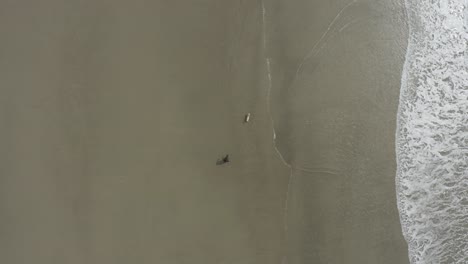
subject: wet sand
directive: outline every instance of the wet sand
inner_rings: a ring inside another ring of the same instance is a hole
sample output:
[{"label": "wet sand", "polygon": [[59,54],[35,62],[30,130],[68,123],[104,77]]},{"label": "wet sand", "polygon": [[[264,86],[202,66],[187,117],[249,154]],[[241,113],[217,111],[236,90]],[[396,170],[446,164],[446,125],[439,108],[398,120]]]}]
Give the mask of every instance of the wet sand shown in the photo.
[{"label": "wet sand", "polygon": [[407,33],[404,1],[288,1],[271,1],[271,25],[270,35],[274,109],[278,148],[293,170],[288,205],[288,263],[389,263],[408,263],[407,247],[401,232],[395,194],[395,121],[398,103],[401,73],[406,49]]},{"label": "wet sand", "polygon": [[[265,1],[266,18],[265,22],[261,2],[253,1],[70,1],[0,1],[1,58],[0,62],[1,138],[0,259],[2,263],[256,263],[281,263],[286,254],[288,263],[405,263],[407,257],[399,226],[394,193],[394,124],[402,59],[401,6],[384,7],[366,1],[353,7],[353,14],[380,22],[367,27],[349,25],[337,38],[345,41],[328,42],[319,63],[306,63],[292,91],[285,88],[299,62],[344,5],[344,1]],[[287,218],[284,210],[290,172],[276,152],[269,109],[273,114],[279,150],[293,167],[323,172],[293,171],[293,181],[289,192]],[[268,106],[269,79],[265,60],[272,58],[271,110]],[[229,153],[231,162],[218,167],[216,160]],[[299,92],[310,83],[319,84],[316,92]],[[250,123],[243,124],[244,114],[252,114]],[[352,20],[347,14],[340,28]]]}]

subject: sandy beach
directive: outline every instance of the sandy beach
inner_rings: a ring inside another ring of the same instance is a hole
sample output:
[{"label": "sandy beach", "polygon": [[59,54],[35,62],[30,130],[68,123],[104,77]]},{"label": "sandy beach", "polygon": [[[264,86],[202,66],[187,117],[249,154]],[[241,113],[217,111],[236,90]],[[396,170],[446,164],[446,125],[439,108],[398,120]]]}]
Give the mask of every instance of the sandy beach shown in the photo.
[{"label": "sandy beach", "polygon": [[317,3],[309,1],[277,1],[272,3],[271,58],[273,69],[273,96],[278,148],[293,169],[288,206],[288,263],[408,263],[406,244],[401,233],[395,195],[395,121],[399,95],[400,75],[404,61],[407,35],[404,1],[321,1]]},{"label": "sandy beach", "polygon": [[[284,263],[383,264],[408,263],[406,248],[401,232],[395,200],[395,168],[394,137],[400,78],[407,38],[404,7],[401,1],[288,1],[222,1],[216,0],[174,1],[89,1],[0,1],[0,96],[1,100],[0,233],[0,263],[64,263],[259,264]],[[217,160],[228,154],[231,162],[217,166]],[[247,112],[251,115],[248,124],[243,121]]]}]

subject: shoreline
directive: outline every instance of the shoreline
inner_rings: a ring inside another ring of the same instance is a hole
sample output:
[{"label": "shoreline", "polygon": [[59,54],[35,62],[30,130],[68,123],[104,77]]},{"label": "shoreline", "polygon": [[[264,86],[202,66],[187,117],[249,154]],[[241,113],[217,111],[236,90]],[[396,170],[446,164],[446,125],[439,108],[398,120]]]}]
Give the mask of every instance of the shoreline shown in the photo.
[{"label": "shoreline", "polygon": [[288,206],[288,264],[311,263],[408,263],[407,245],[402,235],[396,201],[394,137],[401,71],[404,59],[407,38],[404,11],[399,1],[376,3],[369,1],[333,1],[328,4],[299,1],[288,4],[277,1],[270,1],[273,27],[270,37],[273,87],[272,96],[278,150],[292,168],[291,185]]}]

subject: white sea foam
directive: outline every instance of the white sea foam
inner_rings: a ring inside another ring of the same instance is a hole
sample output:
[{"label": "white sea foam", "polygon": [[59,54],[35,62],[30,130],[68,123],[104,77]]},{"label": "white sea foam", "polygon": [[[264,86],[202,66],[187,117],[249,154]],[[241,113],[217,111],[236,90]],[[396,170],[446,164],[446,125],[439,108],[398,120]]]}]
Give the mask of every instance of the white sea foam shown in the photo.
[{"label": "white sea foam", "polygon": [[411,264],[446,264],[451,263],[464,264],[468,263],[468,74],[467,69],[468,53],[467,49],[468,35],[468,0],[406,0],[410,29],[409,43],[403,75],[399,109],[396,147],[398,164],[397,177],[398,206],[402,224],[403,233],[408,243]]}]

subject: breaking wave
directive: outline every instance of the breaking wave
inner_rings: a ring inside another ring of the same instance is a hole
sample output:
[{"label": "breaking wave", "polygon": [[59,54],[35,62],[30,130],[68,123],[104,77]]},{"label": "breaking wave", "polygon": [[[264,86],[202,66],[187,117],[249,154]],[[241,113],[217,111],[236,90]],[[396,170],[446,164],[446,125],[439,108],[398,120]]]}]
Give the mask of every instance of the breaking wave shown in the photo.
[{"label": "breaking wave", "polygon": [[468,54],[467,50],[468,34],[468,0],[406,0],[410,31],[409,42],[403,74],[398,119],[396,146],[398,167],[396,180],[397,184],[398,206],[402,224],[403,233],[408,244],[411,264],[429,264],[468,263],[468,74],[467,70]]}]

